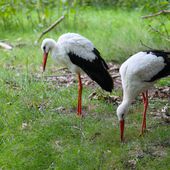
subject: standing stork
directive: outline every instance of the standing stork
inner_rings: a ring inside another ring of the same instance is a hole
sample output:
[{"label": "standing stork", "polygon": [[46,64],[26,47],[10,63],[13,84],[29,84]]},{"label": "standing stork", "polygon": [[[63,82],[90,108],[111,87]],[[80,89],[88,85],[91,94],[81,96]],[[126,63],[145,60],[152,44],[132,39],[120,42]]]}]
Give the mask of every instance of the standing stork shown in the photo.
[{"label": "standing stork", "polygon": [[159,79],[167,76],[170,75],[170,52],[166,52],[155,50],[152,51],[140,52],[132,56],[123,63],[120,68],[120,73],[122,82],[123,94],[123,99],[122,103],[118,106],[117,111],[117,115],[120,122],[120,135],[121,141],[123,141],[124,133],[124,123],[125,115],[127,114],[128,110],[129,107],[132,102],[139,93],[142,93],[143,101],[144,105],[143,118],[141,132],[141,136],[146,128],[146,113],[148,105],[148,89]]},{"label": "standing stork", "polygon": [[95,48],[92,42],[86,38],[78,34],[74,33],[67,33],[65,34],[64,34],[59,37],[57,43],[55,40],[48,38],[44,39],[42,43],[41,47],[44,53],[43,62],[43,71],[46,71],[45,70],[48,54],[51,53],[52,58],[58,63],[67,66],[70,71],[77,74],[78,76],[78,98],[77,115],[81,116],[82,114],[82,109],[81,105],[82,101],[82,87],[81,74],[84,72],[93,80],[98,83],[101,87],[103,89],[109,92],[111,92],[113,88],[113,81],[110,75],[107,70],[108,70],[108,67],[106,63],[102,58],[100,55],[99,51]]}]

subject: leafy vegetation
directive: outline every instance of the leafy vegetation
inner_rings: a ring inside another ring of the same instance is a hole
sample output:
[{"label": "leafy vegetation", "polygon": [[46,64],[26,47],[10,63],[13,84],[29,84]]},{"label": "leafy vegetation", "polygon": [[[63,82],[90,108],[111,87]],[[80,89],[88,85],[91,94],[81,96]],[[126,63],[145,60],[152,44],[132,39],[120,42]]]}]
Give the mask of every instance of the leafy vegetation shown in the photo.
[{"label": "leafy vegetation", "polygon": [[[136,9],[135,11],[128,11],[119,9],[86,7],[75,5],[72,9],[72,3],[68,4],[61,1],[5,1],[1,0],[1,8],[0,21],[2,25],[0,32],[1,39],[13,45],[13,50],[9,51],[1,49],[0,72],[0,157],[0,169],[60,169],[122,169],[170,169],[170,139],[169,124],[160,119],[154,119],[151,113],[155,111],[159,112],[168,102],[167,98],[160,99],[156,98],[152,99],[150,105],[147,122],[148,126],[148,131],[143,137],[139,137],[139,132],[142,115],[137,113],[143,112],[139,100],[132,107],[126,121],[125,144],[120,144],[118,121],[115,113],[117,105],[114,103],[109,103],[104,100],[91,100],[87,97],[95,90],[84,85],[83,94],[83,111],[88,115],[83,119],[76,118],[77,92],[77,84],[75,83],[66,88],[64,84],[59,89],[56,82],[47,81],[45,77],[57,74],[57,68],[49,57],[46,75],[41,75],[41,67],[42,53],[40,49],[40,44],[34,45],[35,40],[42,31],[64,13],[67,14],[65,20],[53,30],[43,37],[51,37],[56,38],[63,33],[68,32],[77,32],[89,38],[101,52],[102,56],[108,61],[115,61],[121,64],[128,56],[138,51],[146,48],[139,41],[153,48],[169,50],[169,42],[165,40],[150,30],[149,24],[156,26],[160,25],[160,20],[166,24],[166,29],[170,30],[169,19],[164,16],[160,16],[156,19],[142,20],[141,16],[147,14]],[[160,86],[170,85],[170,80],[168,77],[156,85]],[[4,11],[13,11],[6,16],[2,14],[2,9],[5,7]],[[114,95],[121,95],[121,89],[111,93]],[[162,24],[162,31],[165,31]],[[56,7],[51,9],[51,5]],[[65,110],[60,110],[61,106]],[[59,6],[55,6],[59,2]],[[100,89],[96,92],[100,93]]]}]

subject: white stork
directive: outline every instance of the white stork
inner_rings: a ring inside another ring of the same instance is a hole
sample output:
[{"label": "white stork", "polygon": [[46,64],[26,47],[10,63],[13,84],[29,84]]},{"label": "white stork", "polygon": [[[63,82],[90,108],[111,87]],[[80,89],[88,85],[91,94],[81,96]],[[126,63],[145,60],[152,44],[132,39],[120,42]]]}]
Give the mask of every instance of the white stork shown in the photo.
[{"label": "white stork", "polygon": [[103,89],[109,92],[111,92],[113,88],[113,81],[108,71],[108,67],[106,63],[101,57],[99,52],[94,46],[92,42],[86,38],[78,34],[74,33],[67,33],[65,34],[64,34],[59,37],[57,43],[55,40],[48,38],[44,39],[42,43],[41,47],[44,53],[43,62],[43,71],[45,71],[45,69],[47,58],[49,53],[51,53],[52,58],[59,64],[65,65],[72,72],[77,74],[78,76],[78,100],[77,115],[81,116],[82,114],[81,104],[82,89],[81,74],[84,72],[93,80],[98,83],[101,87]]},{"label": "white stork", "polygon": [[166,52],[155,50],[152,51],[140,52],[132,56],[123,63],[120,68],[120,73],[122,82],[123,94],[123,99],[122,103],[118,106],[117,111],[117,115],[120,122],[120,135],[121,141],[123,141],[124,133],[124,123],[125,115],[127,114],[129,106],[130,106],[132,102],[139,93],[142,93],[143,101],[144,105],[143,118],[141,132],[141,136],[146,128],[146,113],[148,105],[148,89],[159,79],[167,76],[170,75],[170,52]]}]

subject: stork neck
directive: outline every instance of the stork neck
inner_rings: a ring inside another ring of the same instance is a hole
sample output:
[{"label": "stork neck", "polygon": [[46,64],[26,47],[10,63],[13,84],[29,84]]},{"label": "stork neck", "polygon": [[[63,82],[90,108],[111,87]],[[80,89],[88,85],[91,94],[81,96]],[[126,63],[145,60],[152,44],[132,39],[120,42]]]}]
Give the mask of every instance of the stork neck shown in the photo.
[{"label": "stork neck", "polygon": [[127,113],[131,102],[129,101],[131,100],[123,100],[121,104],[118,106],[117,110],[117,114],[119,121],[124,119],[124,118]]},{"label": "stork neck", "polygon": [[51,54],[52,58],[55,58],[59,51],[57,44],[56,42],[51,49]]},{"label": "stork neck", "polygon": [[50,38],[48,38],[44,40],[46,45],[46,48],[47,52],[53,53],[51,52],[55,49],[56,43],[56,41]]},{"label": "stork neck", "polygon": [[51,45],[51,52],[53,52],[56,48],[56,42],[52,42]]},{"label": "stork neck", "polygon": [[126,111],[124,112],[127,112],[131,102],[128,100],[123,100],[121,104],[122,109]]}]

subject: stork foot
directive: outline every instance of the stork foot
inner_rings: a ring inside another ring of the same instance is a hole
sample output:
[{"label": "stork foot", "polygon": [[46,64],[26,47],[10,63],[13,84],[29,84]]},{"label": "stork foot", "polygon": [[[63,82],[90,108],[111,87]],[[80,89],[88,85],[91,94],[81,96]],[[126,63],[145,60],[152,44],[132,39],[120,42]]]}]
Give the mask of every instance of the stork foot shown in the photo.
[{"label": "stork foot", "polygon": [[146,129],[143,129],[139,135],[140,137],[143,136],[145,136],[143,135],[149,131],[145,128]]},{"label": "stork foot", "polygon": [[77,117],[82,117],[82,113],[77,113]]},{"label": "stork foot", "polygon": [[86,116],[86,113],[84,112],[78,113],[77,111],[77,117],[82,118]]}]

